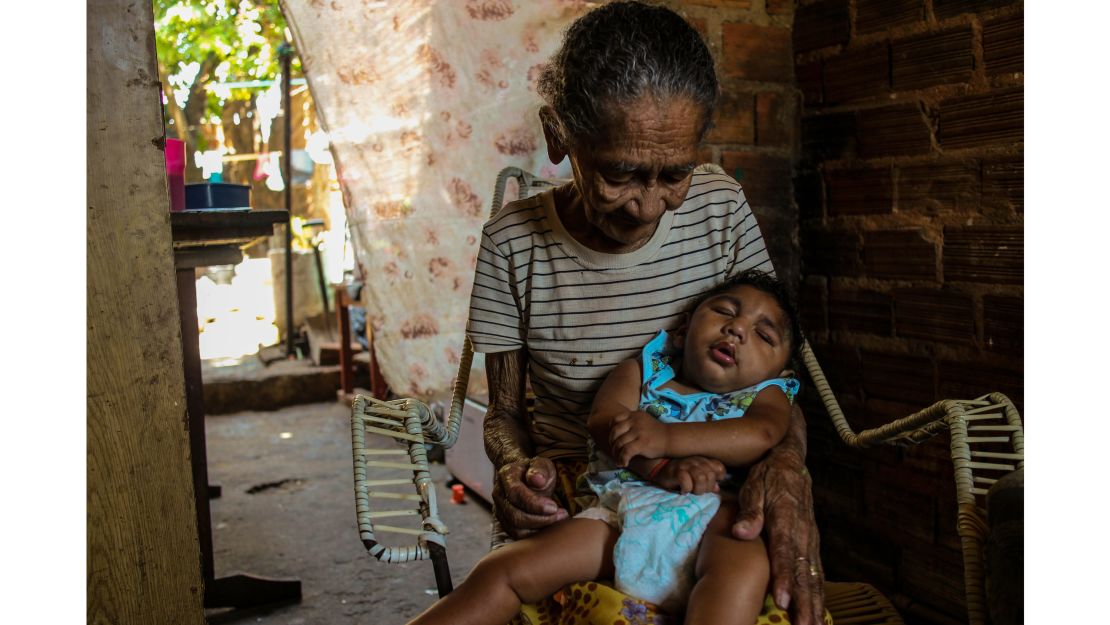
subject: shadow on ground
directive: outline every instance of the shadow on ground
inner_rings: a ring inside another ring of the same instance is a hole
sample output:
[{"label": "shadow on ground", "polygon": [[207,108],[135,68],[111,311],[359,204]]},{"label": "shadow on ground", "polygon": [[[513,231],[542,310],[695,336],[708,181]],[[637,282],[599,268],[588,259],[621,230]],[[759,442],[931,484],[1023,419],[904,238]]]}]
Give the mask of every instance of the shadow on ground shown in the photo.
[{"label": "shadow on ground", "polygon": [[[303,597],[300,604],[248,613],[208,613],[210,623],[267,623],[275,625],[387,625],[404,623],[430,605],[436,597],[432,563],[425,561],[402,564],[382,564],[367,554],[357,534],[353,490],[349,406],[331,402],[293,406],[270,412],[247,412],[210,416],[206,420],[210,483],[222,486],[222,496],[211,501],[216,577],[242,573],[277,579],[301,579]],[[448,550],[452,575],[456,586],[487,549],[490,511],[471,496],[463,506],[450,504],[449,476],[443,464],[435,464],[432,473],[443,520],[449,525]],[[385,534],[386,544],[403,544],[410,538]]]}]

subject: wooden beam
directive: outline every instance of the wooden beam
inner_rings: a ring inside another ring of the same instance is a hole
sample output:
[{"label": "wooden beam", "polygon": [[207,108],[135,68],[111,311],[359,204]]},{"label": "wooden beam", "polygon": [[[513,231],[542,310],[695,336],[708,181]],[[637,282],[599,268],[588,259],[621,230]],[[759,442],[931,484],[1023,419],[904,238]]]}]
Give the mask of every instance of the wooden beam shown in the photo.
[{"label": "wooden beam", "polygon": [[155,55],[152,4],[147,0],[89,0],[87,4],[87,481],[87,621],[92,624],[173,623],[204,625],[203,590],[190,460],[181,345],[163,144],[159,83]]}]

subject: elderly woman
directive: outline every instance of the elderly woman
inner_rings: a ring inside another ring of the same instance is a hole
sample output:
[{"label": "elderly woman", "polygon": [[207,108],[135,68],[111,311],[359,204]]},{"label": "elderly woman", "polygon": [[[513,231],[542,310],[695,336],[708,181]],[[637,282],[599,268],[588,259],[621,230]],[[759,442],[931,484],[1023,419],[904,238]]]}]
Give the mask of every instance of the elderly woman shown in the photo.
[{"label": "elderly woman", "polygon": [[[517,538],[566,518],[579,507],[573,498],[573,481],[584,470],[588,434],[585,423],[595,391],[612,367],[633,356],[659,330],[677,326],[692,297],[746,269],[774,271],[759,228],[739,185],[728,176],[695,170],[699,144],[710,123],[719,90],[712,59],[701,37],[679,16],[665,8],[624,2],[609,4],[585,14],[572,25],[537,85],[545,103],[540,114],[551,162],[570,158],[574,182],[506,206],[484,228],[471,304],[469,334],[476,351],[485,353],[490,402],[485,424],[486,449],[496,469],[494,496],[496,517],[504,531]],[[823,608],[818,542],[805,457],[805,423],[796,408],[787,438],[751,470],[740,494],[741,506],[732,531],[736,537],[752,539],[766,529],[775,601],[782,609],[792,603],[795,625],[817,623]],[[536,399],[533,411],[525,409],[525,390],[529,382]]]}]

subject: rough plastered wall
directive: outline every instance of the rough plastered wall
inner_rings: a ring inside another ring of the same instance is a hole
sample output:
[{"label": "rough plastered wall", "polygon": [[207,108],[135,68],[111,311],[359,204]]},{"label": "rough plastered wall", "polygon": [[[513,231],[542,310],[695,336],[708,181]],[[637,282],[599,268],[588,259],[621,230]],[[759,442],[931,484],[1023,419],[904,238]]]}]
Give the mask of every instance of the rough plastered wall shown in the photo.
[{"label": "rough plastered wall", "polygon": [[[860,430],[910,414],[943,398],[974,398],[993,390],[1008,394],[1021,408],[1023,391],[1023,3],[1004,0],[824,0],[799,3],[793,35],[797,79],[804,98],[801,122],[802,157],[795,182],[801,227],[803,309],[809,336],[850,421]],[[937,623],[965,621],[962,561],[955,527],[954,488],[946,435],[917,449],[847,452],[816,405],[810,402],[810,466],[814,479],[826,569],[832,578],[868,580],[893,595],[908,622]]]},{"label": "rough plastered wall", "polygon": [[329,132],[357,259],[367,275],[364,297],[384,378],[399,396],[447,395],[458,364],[481,226],[488,216],[497,171],[509,164],[548,176],[568,175],[568,171],[549,166],[537,115],[539,103],[533,85],[539,67],[557,47],[562,28],[588,7],[582,0],[483,0],[387,2],[356,0],[281,0],[324,128]]}]

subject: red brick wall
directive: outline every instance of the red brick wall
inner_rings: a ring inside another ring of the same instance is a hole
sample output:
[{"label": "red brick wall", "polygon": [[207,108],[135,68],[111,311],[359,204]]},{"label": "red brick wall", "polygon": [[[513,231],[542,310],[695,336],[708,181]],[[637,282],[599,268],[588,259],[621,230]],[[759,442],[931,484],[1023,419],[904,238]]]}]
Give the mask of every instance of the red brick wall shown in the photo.
[{"label": "red brick wall", "polygon": [[[800,2],[794,10],[792,41],[798,92],[801,97],[799,146],[793,182],[799,221],[802,282],[800,292],[809,336],[847,415],[857,430],[905,416],[943,398],[970,398],[998,389],[1023,404],[1023,3],[1001,0],[820,0]],[[955,531],[954,488],[945,439],[910,450],[847,451],[812,397],[808,397],[810,455],[826,569],[831,579],[870,581],[889,594],[910,623],[965,621],[960,544]]]},{"label": "red brick wall", "polygon": [[716,60],[722,91],[714,126],[708,134],[702,156],[704,162],[716,162],[742,183],[749,201],[760,223],[778,272],[793,283],[799,282],[798,214],[792,182],[793,170],[797,155],[800,96],[796,86],[792,37],[794,2],[783,0],[672,0],[664,3],[683,14],[704,36]]}]

